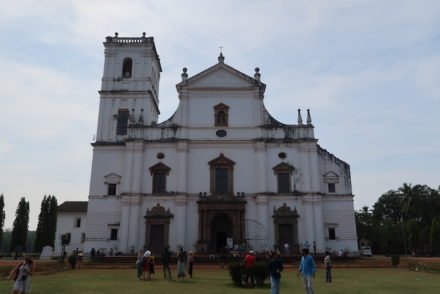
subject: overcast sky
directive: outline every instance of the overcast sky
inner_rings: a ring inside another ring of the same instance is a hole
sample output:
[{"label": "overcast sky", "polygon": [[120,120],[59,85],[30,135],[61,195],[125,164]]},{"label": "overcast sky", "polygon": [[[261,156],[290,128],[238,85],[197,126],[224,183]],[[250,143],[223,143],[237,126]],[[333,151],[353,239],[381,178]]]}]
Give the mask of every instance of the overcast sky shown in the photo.
[{"label": "overcast sky", "polygon": [[119,32],[119,36],[141,37],[142,32],[154,37],[163,69],[160,88],[160,121],[170,118],[178,103],[175,86],[179,82],[182,68],[187,66],[190,77],[215,64],[222,45],[227,64],[251,76],[256,66],[260,67],[261,79],[266,84],[265,105],[275,118],[287,124],[295,124],[297,110],[310,108],[317,138],[321,146],[351,165],[355,210],[367,205],[371,207],[382,193],[400,187],[402,183],[423,184],[436,188],[440,185],[440,1],[406,1],[402,0],[374,1],[257,1],[187,1],[118,1],[102,0],[12,1],[0,0],[0,102],[0,193],[4,193],[6,205],[6,228],[11,228],[19,198],[25,197],[31,204],[30,229],[35,229],[42,199],[45,194],[55,195],[60,203],[67,200],[87,200],[89,187],[92,152],[90,144],[96,132],[100,84],[103,68],[103,42],[106,36]]}]

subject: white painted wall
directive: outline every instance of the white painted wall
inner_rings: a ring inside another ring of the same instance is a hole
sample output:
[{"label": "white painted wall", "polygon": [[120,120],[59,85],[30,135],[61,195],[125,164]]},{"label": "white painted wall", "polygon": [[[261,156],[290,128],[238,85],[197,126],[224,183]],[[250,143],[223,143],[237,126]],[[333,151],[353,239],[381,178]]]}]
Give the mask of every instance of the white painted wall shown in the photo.
[{"label": "white painted wall", "polygon": [[[87,219],[87,213],[71,212],[59,212],[57,216],[57,229],[55,237],[55,242],[54,255],[59,256],[62,250],[61,239],[62,234],[71,233],[71,240],[70,244],[65,247],[66,252],[70,253],[77,248],[80,250],[84,250],[84,244],[81,240],[82,233],[86,233]],[[81,219],[81,226],[77,227],[75,226],[77,217]]]}]

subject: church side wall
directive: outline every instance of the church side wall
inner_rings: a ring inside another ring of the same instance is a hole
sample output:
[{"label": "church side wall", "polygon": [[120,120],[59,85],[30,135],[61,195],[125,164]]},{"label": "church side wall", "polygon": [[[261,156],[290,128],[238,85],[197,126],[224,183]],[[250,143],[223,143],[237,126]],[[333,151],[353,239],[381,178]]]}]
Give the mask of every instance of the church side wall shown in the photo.
[{"label": "church side wall", "polygon": [[119,240],[110,240],[111,228],[116,228],[119,232],[121,229],[119,226],[121,218],[120,208],[121,208],[120,200],[115,196],[110,196],[106,197],[90,197],[88,205],[86,234],[85,251],[89,252],[93,247],[97,250],[101,248],[114,248],[115,252],[119,250]]},{"label": "church side wall", "polygon": [[[353,197],[349,196],[331,196],[333,197],[328,196],[323,199],[323,211],[324,223],[326,238],[326,246],[332,251],[338,251],[342,249],[347,252],[351,252],[355,254],[358,250],[356,227],[354,214]],[[328,228],[335,228],[336,240],[330,240],[329,237]]]},{"label": "church side wall", "polygon": [[104,147],[100,146],[94,148],[93,152],[92,167],[89,195],[94,196],[101,196],[107,194],[107,187],[105,183],[105,176],[109,174],[114,173],[121,176],[121,184],[117,188],[117,194],[123,193],[122,187],[123,187],[122,183],[127,180],[124,176],[125,176],[125,159],[124,154],[125,146],[112,146]]}]

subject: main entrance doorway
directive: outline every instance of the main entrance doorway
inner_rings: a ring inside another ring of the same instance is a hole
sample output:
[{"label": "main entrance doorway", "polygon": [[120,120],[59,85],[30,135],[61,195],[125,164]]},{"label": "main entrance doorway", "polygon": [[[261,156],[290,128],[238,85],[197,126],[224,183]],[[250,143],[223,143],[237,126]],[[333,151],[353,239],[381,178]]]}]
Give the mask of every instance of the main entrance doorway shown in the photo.
[{"label": "main entrance doorway", "polygon": [[291,224],[279,224],[279,248],[284,248],[285,244],[288,244],[290,249],[294,245],[293,232],[293,225]]},{"label": "main entrance doorway", "polygon": [[224,213],[218,213],[213,219],[211,223],[211,240],[212,242],[210,247],[216,252],[219,252],[226,248],[227,244],[227,238],[232,238],[232,223],[228,216]]},{"label": "main entrance doorway", "polygon": [[161,252],[162,252],[164,247],[165,247],[165,242],[164,225],[162,224],[152,224],[150,230],[150,251],[157,255]]}]

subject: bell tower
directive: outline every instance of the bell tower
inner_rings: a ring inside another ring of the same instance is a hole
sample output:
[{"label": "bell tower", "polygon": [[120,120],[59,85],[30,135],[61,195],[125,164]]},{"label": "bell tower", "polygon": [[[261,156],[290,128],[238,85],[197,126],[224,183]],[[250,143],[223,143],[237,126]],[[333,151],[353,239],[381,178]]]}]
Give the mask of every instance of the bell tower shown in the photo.
[{"label": "bell tower", "polygon": [[142,37],[119,37],[118,32],[115,35],[106,37],[104,44],[105,50],[104,52],[105,56],[104,69],[100,94],[100,101],[97,134],[96,139],[97,142],[112,142],[123,141],[126,137],[128,133],[128,127],[130,123],[136,123],[140,122],[145,125],[155,124],[157,122],[159,113],[159,87],[160,73],[162,72],[159,55],[157,53],[153,37],[146,37],[144,32]]}]

